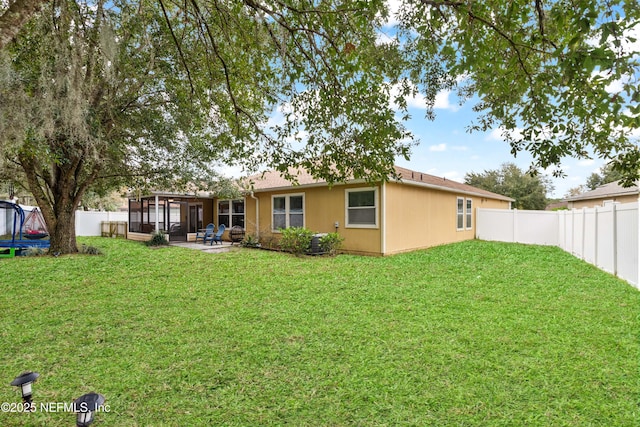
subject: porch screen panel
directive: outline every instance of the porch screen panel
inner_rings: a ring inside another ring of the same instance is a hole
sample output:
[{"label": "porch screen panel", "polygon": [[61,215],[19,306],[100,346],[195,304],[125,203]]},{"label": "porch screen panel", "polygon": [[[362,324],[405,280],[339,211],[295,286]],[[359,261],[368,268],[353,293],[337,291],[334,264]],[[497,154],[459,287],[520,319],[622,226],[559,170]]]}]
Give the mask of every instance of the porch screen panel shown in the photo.
[{"label": "porch screen panel", "polygon": [[142,218],[142,206],[140,202],[133,200],[129,200],[129,232],[141,232],[142,230],[141,226]]}]

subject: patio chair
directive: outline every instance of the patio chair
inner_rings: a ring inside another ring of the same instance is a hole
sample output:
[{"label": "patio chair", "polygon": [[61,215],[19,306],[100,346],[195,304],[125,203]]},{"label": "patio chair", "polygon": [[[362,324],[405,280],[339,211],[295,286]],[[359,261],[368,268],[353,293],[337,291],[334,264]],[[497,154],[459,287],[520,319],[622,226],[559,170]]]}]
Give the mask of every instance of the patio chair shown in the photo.
[{"label": "patio chair", "polygon": [[221,237],[226,228],[224,224],[221,224],[219,227],[217,232],[212,236],[210,245],[214,244],[212,243],[214,242],[222,244],[222,240]]},{"label": "patio chair", "polygon": [[210,239],[212,235],[213,237],[215,226],[213,223],[209,223],[206,227],[207,228],[197,231],[196,235],[195,242],[202,241],[204,245],[205,242],[206,243],[208,237]]}]

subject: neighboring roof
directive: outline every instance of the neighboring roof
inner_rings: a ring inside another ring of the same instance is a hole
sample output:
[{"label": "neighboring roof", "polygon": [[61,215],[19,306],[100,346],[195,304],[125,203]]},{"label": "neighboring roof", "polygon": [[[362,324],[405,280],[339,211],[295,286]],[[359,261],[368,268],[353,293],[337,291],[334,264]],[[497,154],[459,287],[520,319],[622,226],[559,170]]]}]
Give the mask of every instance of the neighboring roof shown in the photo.
[{"label": "neighboring roof", "polygon": [[[401,178],[399,182],[443,191],[459,193],[507,201],[515,201],[512,198],[448,179],[427,174],[396,166],[395,167],[396,173]],[[290,188],[295,184],[281,176],[280,172],[272,170],[266,172],[254,175],[246,178],[252,185],[251,189],[257,192],[270,190],[270,191]],[[297,178],[296,187],[326,186],[326,181],[314,178],[307,171],[300,169],[290,169],[290,173]]]},{"label": "neighboring roof", "polygon": [[629,195],[637,195],[639,192],[639,187],[635,185],[631,187],[625,188],[618,184],[618,182],[614,182],[605,184],[593,190],[574,196],[567,198],[566,201],[574,201],[595,199],[599,199]]}]

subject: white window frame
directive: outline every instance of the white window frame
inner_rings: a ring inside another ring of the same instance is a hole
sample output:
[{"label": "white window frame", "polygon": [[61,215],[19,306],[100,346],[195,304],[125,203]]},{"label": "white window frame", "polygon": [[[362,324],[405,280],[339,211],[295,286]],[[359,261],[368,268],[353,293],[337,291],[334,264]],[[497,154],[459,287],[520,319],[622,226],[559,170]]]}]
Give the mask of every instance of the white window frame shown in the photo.
[{"label": "white window frame", "polygon": [[[214,221],[220,223],[219,218],[223,215],[228,217],[228,221],[229,223],[228,228],[231,228],[233,223],[233,216],[241,216],[237,213],[233,213],[233,201],[242,201],[244,205],[243,212],[242,214],[244,221],[242,222],[246,224],[246,200],[243,198],[239,198],[237,199],[218,199],[216,206],[216,211],[217,215]],[[224,214],[220,214],[220,202],[229,202],[229,212]],[[217,224],[218,228],[221,224]]]},{"label": "white window frame", "polygon": [[467,230],[471,230],[473,227],[473,199],[469,198],[468,197],[465,201],[465,226]]},{"label": "white window frame", "polygon": [[464,197],[456,197],[456,229],[463,232],[465,223],[465,201]]},{"label": "white window frame", "polygon": [[271,216],[270,220],[272,232],[277,233],[281,231],[275,228],[274,225],[273,214],[274,216],[274,198],[285,198],[285,228],[290,228],[290,197],[302,197],[302,209],[303,223],[302,227],[306,227],[306,212],[305,193],[288,193],[286,194],[275,194],[271,196]]},{"label": "white window frame", "polygon": [[[379,196],[378,187],[361,187],[357,188],[353,188],[345,189],[345,228],[362,228],[377,229],[379,226]],[[367,209],[375,208],[375,214],[374,216],[375,220],[375,224],[353,224],[349,222],[349,209],[359,209],[357,208],[349,208],[349,194],[357,192],[371,192],[372,190],[374,193],[374,207],[364,207]]]}]

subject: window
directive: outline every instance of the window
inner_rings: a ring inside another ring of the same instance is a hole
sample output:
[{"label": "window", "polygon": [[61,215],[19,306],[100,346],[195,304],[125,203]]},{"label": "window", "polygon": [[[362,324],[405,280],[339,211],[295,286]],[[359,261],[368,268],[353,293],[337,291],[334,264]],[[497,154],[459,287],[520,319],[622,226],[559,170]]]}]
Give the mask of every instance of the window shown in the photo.
[{"label": "window", "polygon": [[377,209],[377,188],[368,188],[366,189],[347,189],[345,195],[346,199],[345,203],[346,207],[346,218],[345,222],[347,227],[372,228],[377,227],[377,220],[378,216]]},{"label": "window", "polygon": [[275,231],[281,229],[293,227],[304,227],[304,194],[293,194],[291,195],[280,195],[272,197],[272,229]]},{"label": "window", "polygon": [[218,203],[218,226],[223,224],[227,227],[239,226],[243,228],[245,227],[245,217],[244,212],[245,204],[243,199],[237,199],[235,200],[220,200]]},{"label": "window", "polygon": [[472,199],[468,198],[457,197],[457,218],[456,225],[458,232],[466,229],[468,230],[472,229],[473,205]]}]

